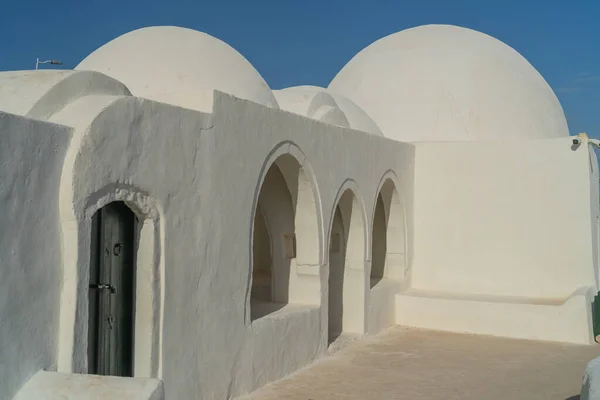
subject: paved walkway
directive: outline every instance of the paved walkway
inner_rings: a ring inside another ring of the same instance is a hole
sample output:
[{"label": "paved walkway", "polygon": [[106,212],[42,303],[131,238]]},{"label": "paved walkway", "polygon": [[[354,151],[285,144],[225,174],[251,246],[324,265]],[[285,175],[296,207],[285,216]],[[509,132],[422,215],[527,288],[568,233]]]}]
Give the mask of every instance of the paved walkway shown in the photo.
[{"label": "paved walkway", "polygon": [[483,336],[454,334],[412,329],[393,328],[387,332],[375,337],[356,342],[331,356],[322,359],[287,378],[261,388],[245,399],[252,400],[337,400],[431,400],[435,399],[454,400],[573,400],[578,398],[584,368],[588,361],[600,355],[600,346],[582,346],[498,338]]}]

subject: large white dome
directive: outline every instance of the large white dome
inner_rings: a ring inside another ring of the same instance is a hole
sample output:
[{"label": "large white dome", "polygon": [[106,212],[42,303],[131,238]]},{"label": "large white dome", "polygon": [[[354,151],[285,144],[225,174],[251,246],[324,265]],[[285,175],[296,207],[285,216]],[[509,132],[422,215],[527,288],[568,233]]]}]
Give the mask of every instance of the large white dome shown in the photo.
[{"label": "large white dome", "polygon": [[256,70],[241,54],[224,42],[202,32],[184,28],[168,26],[141,28],[123,35],[107,43],[86,57],[75,69],[97,71],[123,82],[134,95],[205,111],[212,111],[212,93],[214,89],[270,107],[277,108],[277,103],[268,85]]},{"label": "large white dome", "polygon": [[569,135],[566,119],[557,97],[544,79],[527,60],[509,46],[485,34],[461,27],[442,25],[428,25],[402,31],[380,39],[360,52],[338,73],[329,86],[332,91],[346,96],[368,113],[387,137],[402,141],[462,141],[549,138]]}]

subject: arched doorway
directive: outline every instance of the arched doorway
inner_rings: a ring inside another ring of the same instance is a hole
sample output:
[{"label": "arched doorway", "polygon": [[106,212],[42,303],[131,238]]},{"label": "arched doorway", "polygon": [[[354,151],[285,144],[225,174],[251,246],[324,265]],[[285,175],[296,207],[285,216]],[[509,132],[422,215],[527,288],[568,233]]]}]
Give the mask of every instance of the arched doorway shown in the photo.
[{"label": "arched doorway", "polygon": [[255,320],[276,311],[289,303],[312,305],[320,305],[319,257],[320,251],[317,213],[312,185],[298,161],[292,155],[286,154],[277,159],[270,167],[264,177],[254,214],[252,252],[252,283],[250,297],[251,320]]},{"label": "arched doorway", "polygon": [[364,253],[365,244],[364,223],[361,207],[354,194],[351,190],[347,189],[342,195],[335,209],[331,228],[329,254],[328,303],[328,339],[330,343],[334,341],[341,335],[345,333],[362,334],[365,328],[364,315],[365,274],[364,269],[365,258]]},{"label": "arched doorway", "polygon": [[403,282],[407,272],[407,251],[405,217],[403,205],[392,180],[388,178],[384,183],[378,195],[374,214],[372,236],[372,262],[370,280],[370,287],[374,287],[384,280],[392,280],[398,282]]},{"label": "arched doorway", "polygon": [[135,235],[137,219],[134,213],[122,202],[113,202],[98,210],[92,218],[91,252],[89,292],[88,347],[88,373],[102,375],[133,376],[133,360],[135,270]]}]

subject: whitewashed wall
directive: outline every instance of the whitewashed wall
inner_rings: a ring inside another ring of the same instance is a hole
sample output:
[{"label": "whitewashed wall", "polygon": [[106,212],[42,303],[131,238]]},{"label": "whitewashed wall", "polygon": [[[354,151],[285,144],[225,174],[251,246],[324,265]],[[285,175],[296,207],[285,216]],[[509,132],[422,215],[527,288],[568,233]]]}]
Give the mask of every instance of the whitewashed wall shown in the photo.
[{"label": "whitewashed wall", "polygon": [[[343,309],[363,319],[362,332],[375,333],[394,321],[389,315],[408,306],[416,314],[427,315],[395,293],[399,290],[508,297],[521,296],[541,298],[568,296],[578,287],[595,286],[592,223],[594,190],[588,149],[572,150],[568,138],[510,143],[429,143],[416,146],[322,123],[217,93],[211,115],[129,96],[84,96],[76,99],[50,116],[50,121],[73,127],[70,142],[68,128],[12,116],[4,117],[1,133],[14,143],[1,160],[9,160],[7,179],[23,179],[25,186],[0,186],[5,193],[0,214],[15,233],[24,226],[40,226],[42,231],[27,231],[27,238],[1,233],[0,255],[11,258],[11,274],[2,284],[1,317],[11,322],[2,328],[2,346],[10,342],[32,351],[31,357],[14,352],[14,346],[0,348],[2,393],[10,396],[40,368],[80,374],[87,371],[87,291],[91,217],[96,210],[114,199],[125,201],[143,222],[137,264],[136,343],[135,376],[163,378],[166,397],[220,399],[243,394],[292,372],[321,356],[327,345],[329,236],[336,203],[347,188],[356,195],[356,207],[362,218],[364,262],[351,261],[355,282],[363,282],[359,309]],[[320,300],[306,305],[299,301],[253,322],[250,317],[251,238],[253,210],[264,175],[273,162],[286,153],[298,160],[312,186],[315,215],[318,231],[312,248],[298,248],[298,263],[293,268],[294,277],[319,291]],[[387,178],[394,182],[406,220],[393,227],[407,226],[406,244],[394,250],[406,260],[402,285],[389,281],[369,289],[374,211],[379,189]],[[30,313],[38,298],[18,297],[29,280],[28,267],[40,270],[39,300],[44,306],[34,320]],[[568,309],[568,317],[588,319],[584,304]],[[38,164],[22,164],[35,156],[49,154]],[[41,185],[31,178],[41,174],[50,178]],[[511,334],[500,319],[497,332]],[[39,240],[34,252],[22,245]],[[13,296],[22,300],[20,310],[13,307]],[[545,314],[527,309],[544,322]],[[50,146],[53,151],[39,152],[42,146]]]},{"label": "whitewashed wall", "polygon": [[595,286],[594,242],[591,233],[596,224],[592,220],[591,206],[597,204],[597,189],[590,186],[592,171],[590,150],[584,144],[574,150],[571,137],[523,141],[452,143],[421,143],[417,144],[415,187],[415,249],[412,287],[422,290],[546,299],[565,299],[580,287]]},{"label": "whitewashed wall", "polygon": [[58,207],[58,192],[63,161],[70,134],[70,128],[31,120],[22,117],[0,112],[0,398],[10,398],[32,376],[41,368],[56,368],[56,355],[58,344],[58,322],[61,279],[61,252]]},{"label": "whitewashed wall", "polygon": [[411,289],[396,295],[396,323],[408,326],[539,340],[546,340],[586,344],[593,343],[591,304],[598,289],[598,168],[595,155],[586,143],[573,147],[572,138],[477,143],[418,143],[416,156],[414,226],[415,246]]},{"label": "whitewashed wall", "polygon": [[[321,356],[327,345],[327,290],[329,230],[336,201],[345,189],[352,188],[361,207],[365,260],[355,266],[364,286],[364,301],[343,312],[361,316],[363,333],[373,331],[368,325],[368,281],[370,262],[370,230],[377,191],[384,178],[392,179],[410,215],[412,183],[413,146],[343,128],[338,128],[218,93],[212,115],[127,96],[89,96],[78,98],[51,116],[49,120],[74,127],[72,140],[55,156],[65,156],[60,181],[54,181],[52,202],[52,247],[32,254],[42,263],[54,254],[53,268],[62,273],[54,277],[54,290],[45,303],[54,313],[47,317],[53,329],[32,340],[46,352],[46,358],[23,373],[8,369],[2,378],[13,381],[12,392],[38,369],[57,369],[62,372],[86,373],[87,369],[87,285],[89,278],[90,220],[96,210],[111,201],[124,200],[143,222],[137,268],[136,333],[136,377],[158,377],[164,380],[166,397],[220,399],[245,393],[294,371]],[[299,162],[312,185],[318,232],[313,248],[298,249],[298,264],[306,251],[317,256],[294,268],[297,280],[315,281],[320,305],[293,304],[253,322],[250,318],[248,297],[251,271],[251,233],[253,209],[265,171],[280,155],[289,154]],[[24,216],[34,211],[28,203],[17,203]],[[8,358],[9,365],[23,364],[22,356]],[[62,263],[56,259],[62,247]]]}]

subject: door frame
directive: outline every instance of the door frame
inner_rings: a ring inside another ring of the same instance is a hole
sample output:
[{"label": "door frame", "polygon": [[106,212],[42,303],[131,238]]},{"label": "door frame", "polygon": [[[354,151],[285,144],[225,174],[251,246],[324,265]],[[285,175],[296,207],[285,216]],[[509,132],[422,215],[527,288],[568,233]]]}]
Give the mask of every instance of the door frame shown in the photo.
[{"label": "door frame", "polygon": [[139,221],[136,239],[137,246],[135,339],[136,347],[134,365],[134,376],[144,378],[162,378],[163,372],[162,359],[165,293],[164,211],[157,200],[132,185],[117,183],[109,183],[98,190],[79,194],[74,192],[68,206],[60,208],[61,237],[63,260],[63,272],[61,288],[57,372],[87,374],[88,355],[87,332],[89,306],[88,301],[89,264],[90,258],[92,217],[98,209],[113,201],[123,201],[136,215]]}]

